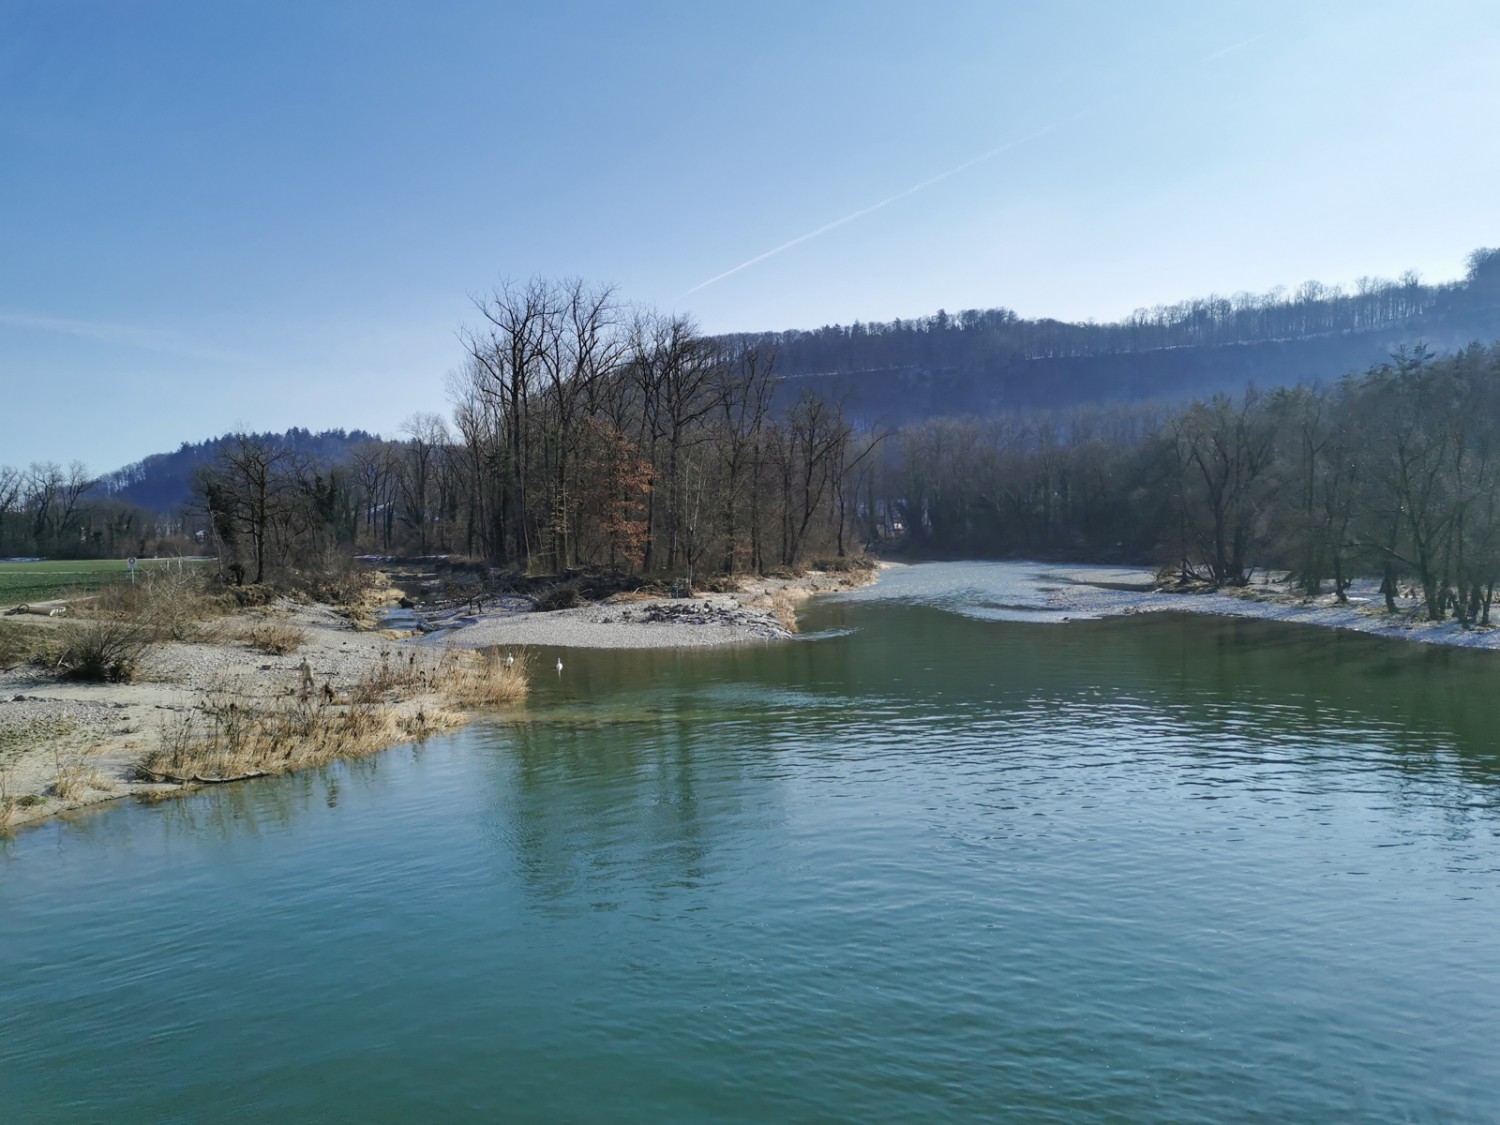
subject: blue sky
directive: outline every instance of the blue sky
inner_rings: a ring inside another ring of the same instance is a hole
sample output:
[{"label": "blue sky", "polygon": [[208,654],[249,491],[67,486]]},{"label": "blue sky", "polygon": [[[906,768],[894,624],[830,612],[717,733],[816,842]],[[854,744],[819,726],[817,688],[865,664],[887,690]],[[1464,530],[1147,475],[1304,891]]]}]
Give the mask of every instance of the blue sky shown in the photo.
[{"label": "blue sky", "polygon": [[[391,432],[412,412],[446,408],[443,376],[462,361],[454,330],[472,317],[468,299],[505,277],[578,276],[616,284],[626,299],[694,314],[707,331],[799,327],[1004,304],[1026,315],[1111,319],[1162,300],[1417,270],[1432,281],[1459,276],[1468,250],[1498,243],[1500,13],[1489,2],[1003,3],[234,3],[21,0],[0,7],[0,382],[0,463],[81,459],[97,472],[233,428],[358,427]],[[786,243],[788,248],[704,285]]]}]

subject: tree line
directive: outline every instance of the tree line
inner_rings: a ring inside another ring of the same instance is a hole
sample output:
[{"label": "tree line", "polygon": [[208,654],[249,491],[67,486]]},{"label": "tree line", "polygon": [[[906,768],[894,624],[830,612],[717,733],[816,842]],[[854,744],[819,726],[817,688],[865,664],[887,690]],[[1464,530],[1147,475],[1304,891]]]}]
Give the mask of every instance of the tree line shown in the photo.
[{"label": "tree line", "polygon": [[782,371],[790,375],[871,372],[894,368],[937,368],[957,370],[990,370],[1028,360],[1115,356],[1176,348],[1220,347],[1403,328],[1432,330],[1452,321],[1473,329],[1475,320],[1492,318],[1500,298],[1500,249],[1478,249],[1469,255],[1465,278],[1454,282],[1425,285],[1412,270],[1395,280],[1361,277],[1350,290],[1310,280],[1291,290],[1281,286],[1261,294],[1212,295],[1136,311],[1118,322],[1098,323],[1023,318],[1007,308],[975,309],[908,319],[744,335],[735,339],[779,353]]},{"label": "tree line", "polygon": [[1330,591],[1342,601],[1355,575],[1378,574],[1388,609],[1404,585],[1420,590],[1429,618],[1487,623],[1500,562],[1500,346],[1474,345],[1441,360],[1420,349],[1399,351],[1385,364],[1325,387],[1305,386],[1213,396],[1173,410],[1138,405],[934,421],[907,428],[867,482],[867,504],[921,553],[941,555],[1027,555],[1167,563],[1182,575],[1220,586],[1244,585],[1253,566],[1285,568],[1308,594]]},{"label": "tree line", "polygon": [[125,500],[107,496],[82,463],[76,461],[65,467],[55,462],[35,462],[24,468],[0,464],[0,557],[107,558],[164,551],[180,552],[187,542],[181,538],[180,522]]},{"label": "tree line", "polygon": [[626,306],[609,287],[542,279],[502,287],[476,300],[474,322],[461,331],[462,363],[449,379],[452,415],[413,414],[397,436],[231,434],[197,470],[194,505],[170,518],[153,516],[88,478],[81,465],[0,469],[0,554],[138,554],[158,543],[217,552],[235,579],[259,582],[275,569],[358,553],[464,555],[523,572],[558,573],[590,567],[668,576],[766,571],[879,544],[921,557],[1037,556],[1156,563],[1215,585],[1244,584],[1252,566],[1287,568],[1310,594],[1329,589],[1342,598],[1355,574],[1378,574],[1390,605],[1403,584],[1422,590],[1430,615],[1487,621],[1500,548],[1500,349],[1475,345],[1440,359],[1417,347],[1334,383],[1211,395],[1183,406],[1135,403],[934,418],[889,432],[858,426],[836,399],[778,389],[779,353],[759,338],[704,336],[689,318]]},{"label": "tree line", "polygon": [[409,418],[398,440],[360,442],[338,465],[249,435],[238,438],[199,477],[197,488],[208,529],[241,578],[254,580],[297,559],[350,549],[463,554],[519,570],[560,573],[584,567],[691,576],[797,566],[814,554],[845,554],[863,538],[844,483],[881,440],[855,431],[838,404],[809,394],[773,411],[774,354],[760,347],[705,337],[689,318],[628,307],[610,287],[539,279],[503,287],[475,302],[476,323],[462,330],[464,363],[449,379],[453,421],[425,413]]}]

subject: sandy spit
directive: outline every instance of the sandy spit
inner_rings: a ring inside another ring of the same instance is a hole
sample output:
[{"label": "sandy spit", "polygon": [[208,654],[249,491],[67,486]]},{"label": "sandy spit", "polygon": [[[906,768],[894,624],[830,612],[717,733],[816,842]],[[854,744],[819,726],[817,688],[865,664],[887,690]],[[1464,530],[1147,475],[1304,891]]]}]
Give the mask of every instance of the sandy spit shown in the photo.
[{"label": "sandy spit", "polygon": [[[1182,612],[1286,622],[1353,631],[1387,638],[1467,648],[1500,650],[1500,627],[1478,626],[1466,629],[1454,621],[1428,622],[1422,600],[1413,589],[1397,598],[1397,613],[1388,612],[1375,579],[1358,580],[1349,588],[1347,605],[1339,603],[1331,593],[1310,598],[1283,581],[1264,576],[1239,589],[1193,593],[1156,591],[1153,572],[1132,568],[1047,565],[1042,577],[1059,585],[1045,593],[1050,606],[1075,618],[1098,618],[1152,612]],[[1495,620],[1500,623],[1500,606],[1496,606]]]},{"label": "sandy spit", "polygon": [[460,610],[420,615],[420,624],[429,631],[420,643],[454,645],[471,648],[542,646],[624,649],[701,647],[785,639],[793,634],[787,626],[788,610],[810,596],[863,586],[876,580],[875,570],[837,574],[814,571],[795,578],[746,578],[733,593],[700,594],[686,599],[619,597],[574,609],[540,613],[527,611],[520,602],[503,603],[480,615]]},{"label": "sandy spit", "polygon": [[[873,582],[875,573],[826,574],[816,571],[798,578],[746,580],[737,592],[684,599],[621,599],[553,613],[532,613],[504,600],[477,614],[456,610],[412,615],[389,622],[409,629],[362,631],[331,607],[284,601],[259,616],[243,615],[209,625],[202,641],[163,644],[150,653],[137,680],[128,684],[63,683],[30,666],[0,672],[0,798],[22,798],[11,810],[11,828],[122,797],[171,794],[181,787],[141,781],[134,774],[134,763],[161,744],[165,729],[215,691],[269,697],[297,692],[305,656],[317,685],[344,694],[383,660],[400,661],[414,648],[448,645],[466,648],[546,646],[617,648],[667,648],[766,642],[790,637],[791,607],[807,597]],[[269,656],[250,648],[244,637],[251,625],[267,616],[305,632],[303,648],[287,656]],[[60,774],[87,779],[81,791],[64,801],[53,791]],[[400,705],[410,711],[437,703],[435,697],[414,694]],[[65,619],[30,619],[56,628]]]}]

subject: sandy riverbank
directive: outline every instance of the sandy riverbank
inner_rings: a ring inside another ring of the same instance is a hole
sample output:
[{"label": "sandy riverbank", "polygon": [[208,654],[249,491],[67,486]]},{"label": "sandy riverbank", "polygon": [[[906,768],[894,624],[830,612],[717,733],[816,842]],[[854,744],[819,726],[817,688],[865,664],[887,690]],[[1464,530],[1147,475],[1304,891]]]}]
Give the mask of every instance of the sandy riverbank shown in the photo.
[{"label": "sandy riverbank", "polygon": [[[8,802],[10,827],[122,797],[170,795],[182,787],[140,779],[135,766],[212,699],[239,698],[263,703],[297,696],[306,659],[318,694],[346,700],[383,665],[402,667],[415,660],[436,657],[443,647],[468,650],[505,646],[519,650],[544,646],[618,648],[691,647],[773,641],[791,636],[795,605],[807,597],[874,582],[874,570],[839,574],[811,573],[793,578],[745,579],[736,591],[681,599],[628,596],[550,613],[529,611],[519,599],[498,599],[476,614],[463,609],[421,611],[391,620],[394,629],[361,630],[333,607],[282,601],[266,609],[208,623],[193,641],[163,643],[148,652],[133,683],[105,684],[60,681],[29,664],[0,672],[0,799]],[[391,708],[401,720],[440,715],[447,726],[458,720],[439,693],[419,687],[403,691]],[[289,655],[268,655],[250,646],[249,630],[268,621],[300,631],[303,644]],[[60,628],[69,618],[19,618],[39,628]],[[85,605],[75,606],[73,620],[88,613]],[[400,629],[419,620],[425,631]]]},{"label": "sandy riverbank", "polygon": [[1347,603],[1341,603],[1330,593],[1310,598],[1284,581],[1264,576],[1239,589],[1197,592],[1158,592],[1152,571],[1134,568],[1039,564],[1039,578],[1052,587],[1043,590],[1048,606],[1077,620],[1154,612],[1181,612],[1297,623],[1429,644],[1500,650],[1500,628],[1483,625],[1466,629],[1455,621],[1427,622],[1423,600],[1412,590],[1397,598],[1397,613],[1388,612],[1375,579],[1358,580],[1349,589]]},{"label": "sandy riverbank", "polygon": [[530,611],[522,599],[503,600],[480,614],[461,608],[415,615],[429,631],[418,643],[426,645],[447,644],[471,648],[543,646],[597,648],[680,648],[784,640],[793,634],[795,606],[814,595],[852,589],[875,582],[879,570],[859,570],[841,573],[813,572],[790,578],[758,577],[741,579],[733,592],[699,594],[681,599],[619,595],[594,604],[544,613]]}]

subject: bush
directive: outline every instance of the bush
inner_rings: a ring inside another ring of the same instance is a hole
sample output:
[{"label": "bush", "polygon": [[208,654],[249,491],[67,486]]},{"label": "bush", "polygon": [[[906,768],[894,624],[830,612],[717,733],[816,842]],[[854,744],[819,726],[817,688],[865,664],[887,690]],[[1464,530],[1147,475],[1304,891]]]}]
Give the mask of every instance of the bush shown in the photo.
[{"label": "bush", "polygon": [[294,626],[273,622],[265,622],[253,626],[246,634],[247,643],[253,648],[265,654],[278,656],[291,654],[299,650],[306,641],[306,631]]},{"label": "bush", "polygon": [[199,569],[178,570],[162,567],[145,571],[137,582],[109,587],[94,600],[92,610],[94,615],[143,624],[164,639],[179,641],[193,639],[200,621],[223,610],[222,599],[209,596],[207,576]]},{"label": "bush", "polygon": [[281,568],[269,575],[266,585],[272,592],[267,601],[273,600],[277,593],[340,607],[361,607],[381,593],[387,583],[384,575],[344,556],[332,555],[301,566]]},{"label": "bush", "polygon": [[558,585],[540,595],[535,601],[534,606],[536,611],[547,612],[577,608],[584,602],[577,588],[572,585]]},{"label": "bush", "polygon": [[815,559],[809,564],[810,569],[827,573],[851,573],[871,571],[877,569],[878,563],[868,556],[861,554],[852,554],[847,556]]},{"label": "bush", "polygon": [[159,640],[159,635],[149,627],[137,621],[106,618],[77,624],[66,625],[58,629],[56,654],[49,653],[45,659],[55,673],[65,678],[99,682],[129,682],[134,679],[141,659]]},{"label": "bush", "polygon": [[230,586],[229,592],[238,608],[259,608],[272,604],[279,595],[274,587],[264,584],[251,584],[240,586]]}]

